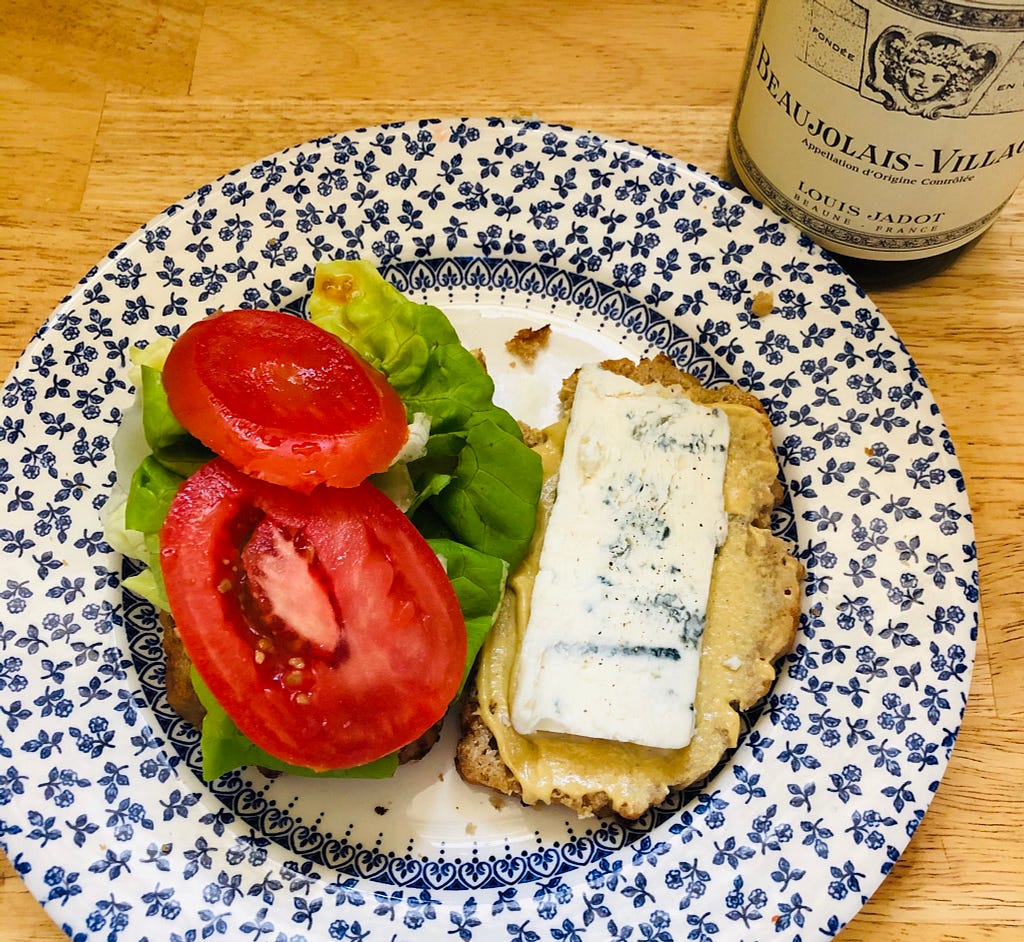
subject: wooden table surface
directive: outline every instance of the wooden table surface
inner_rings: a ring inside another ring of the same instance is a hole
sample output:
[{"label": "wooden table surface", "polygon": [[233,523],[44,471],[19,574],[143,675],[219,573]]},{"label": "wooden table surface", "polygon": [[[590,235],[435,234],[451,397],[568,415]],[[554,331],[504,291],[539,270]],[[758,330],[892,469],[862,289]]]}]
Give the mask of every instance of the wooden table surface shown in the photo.
[{"label": "wooden table surface", "polygon": [[[683,2],[394,0],[384,4],[277,0],[0,0],[0,374],[6,375],[34,331],[95,261],[167,205],[235,166],[314,137],[392,119],[462,115],[527,115],[638,141],[725,175],[726,131],[752,15],[752,0]],[[871,294],[919,364],[937,399],[958,450],[973,507],[981,570],[983,621],[971,694],[961,734],[943,782],[921,827],[888,879],[841,936],[842,942],[1019,941],[1024,933],[1024,560],[1024,186],[986,236],[950,269],[926,282]],[[65,938],[0,854],[0,938],[12,942]]]}]

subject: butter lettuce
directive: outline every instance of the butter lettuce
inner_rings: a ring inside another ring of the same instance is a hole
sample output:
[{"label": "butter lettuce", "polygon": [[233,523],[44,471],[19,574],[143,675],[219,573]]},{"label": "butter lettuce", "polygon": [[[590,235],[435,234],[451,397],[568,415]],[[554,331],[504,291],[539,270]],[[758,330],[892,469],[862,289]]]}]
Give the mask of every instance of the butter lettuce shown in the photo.
[{"label": "butter lettuce", "polygon": [[487,415],[512,434],[519,435],[517,420],[492,402],[494,386],[482,365],[462,343],[446,315],[434,306],[412,302],[386,281],[372,264],[363,260],[339,260],[317,265],[313,289],[306,307],[312,321],[342,339],[382,372],[404,401],[409,413],[423,412],[431,416],[431,427],[437,433],[464,429],[472,417]]},{"label": "butter lettuce", "polygon": [[143,364],[141,368],[141,386],[143,410],[143,431],[154,458],[167,469],[185,477],[213,458],[213,453],[187,431],[175,417],[168,403],[163,383],[162,367]]},{"label": "butter lettuce", "polygon": [[159,533],[174,498],[185,477],[169,469],[153,455],[148,455],[140,464],[133,475],[125,508],[125,527],[147,535]]},{"label": "butter lettuce", "polygon": [[447,539],[432,539],[427,542],[442,561],[460,604],[467,630],[467,656],[459,693],[461,694],[480,649],[493,624],[503,597],[509,566],[500,558],[474,550],[466,545]]},{"label": "butter lettuce", "polygon": [[[493,402],[494,384],[477,358],[463,346],[453,326],[439,308],[407,299],[364,260],[341,260],[318,265],[307,309],[313,322],[338,336],[384,373],[405,404],[410,416],[420,411],[430,417],[432,433],[427,456],[409,467],[416,489],[437,491],[419,503],[412,519],[429,536],[437,520],[460,542],[504,559],[513,570],[524,557],[533,532],[542,479],[540,457],[525,445],[517,420]],[[439,477],[448,477],[439,488]]]}]

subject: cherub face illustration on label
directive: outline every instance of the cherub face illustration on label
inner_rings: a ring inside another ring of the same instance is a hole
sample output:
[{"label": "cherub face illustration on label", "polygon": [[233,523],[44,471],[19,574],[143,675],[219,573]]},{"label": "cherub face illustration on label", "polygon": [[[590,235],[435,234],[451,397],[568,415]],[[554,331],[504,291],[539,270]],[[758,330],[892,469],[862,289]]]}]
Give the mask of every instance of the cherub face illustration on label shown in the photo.
[{"label": "cherub face illustration on label", "polygon": [[934,33],[923,33],[913,37],[900,27],[890,26],[881,33],[871,47],[870,60],[871,73],[867,85],[883,96],[886,108],[933,118],[959,110],[961,114],[974,93],[996,67],[1000,55],[995,47],[982,43],[967,45],[957,38]]},{"label": "cherub face illustration on label", "polygon": [[908,99],[915,101],[927,101],[941,94],[948,85],[951,79],[951,71],[943,66],[924,63],[914,63],[907,66],[904,75],[904,90]]}]

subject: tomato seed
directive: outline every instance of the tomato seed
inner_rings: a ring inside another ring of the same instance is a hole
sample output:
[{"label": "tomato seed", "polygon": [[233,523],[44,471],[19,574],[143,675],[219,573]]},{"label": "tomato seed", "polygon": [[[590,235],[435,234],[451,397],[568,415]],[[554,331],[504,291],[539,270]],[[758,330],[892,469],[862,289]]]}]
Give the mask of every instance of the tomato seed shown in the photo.
[{"label": "tomato seed", "polygon": [[302,672],[295,670],[297,671],[292,671],[285,675],[284,680],[284,685],[291,687],[297,687],[303,682],[303,676]]}]

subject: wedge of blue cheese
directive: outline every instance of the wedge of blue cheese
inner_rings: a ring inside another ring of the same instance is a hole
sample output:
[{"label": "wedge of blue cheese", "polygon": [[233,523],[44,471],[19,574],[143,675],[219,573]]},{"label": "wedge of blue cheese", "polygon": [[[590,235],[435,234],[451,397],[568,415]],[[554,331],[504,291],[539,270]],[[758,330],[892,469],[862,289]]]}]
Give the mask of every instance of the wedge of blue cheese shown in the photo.
[{"label": "wedge of blue cheese", "polygon": [[713,564],[729,527],[723,493],[730,433],[729,417],[718,407],[702,405],[658,383],[645,385],[594,365],[580,369],[551,511],[532,594],[530,613],[513,675],[512,725],[519,734],[555,733],[622,742],[663,749],[680,749],[689,743],[694,731],[696,690]]}]

